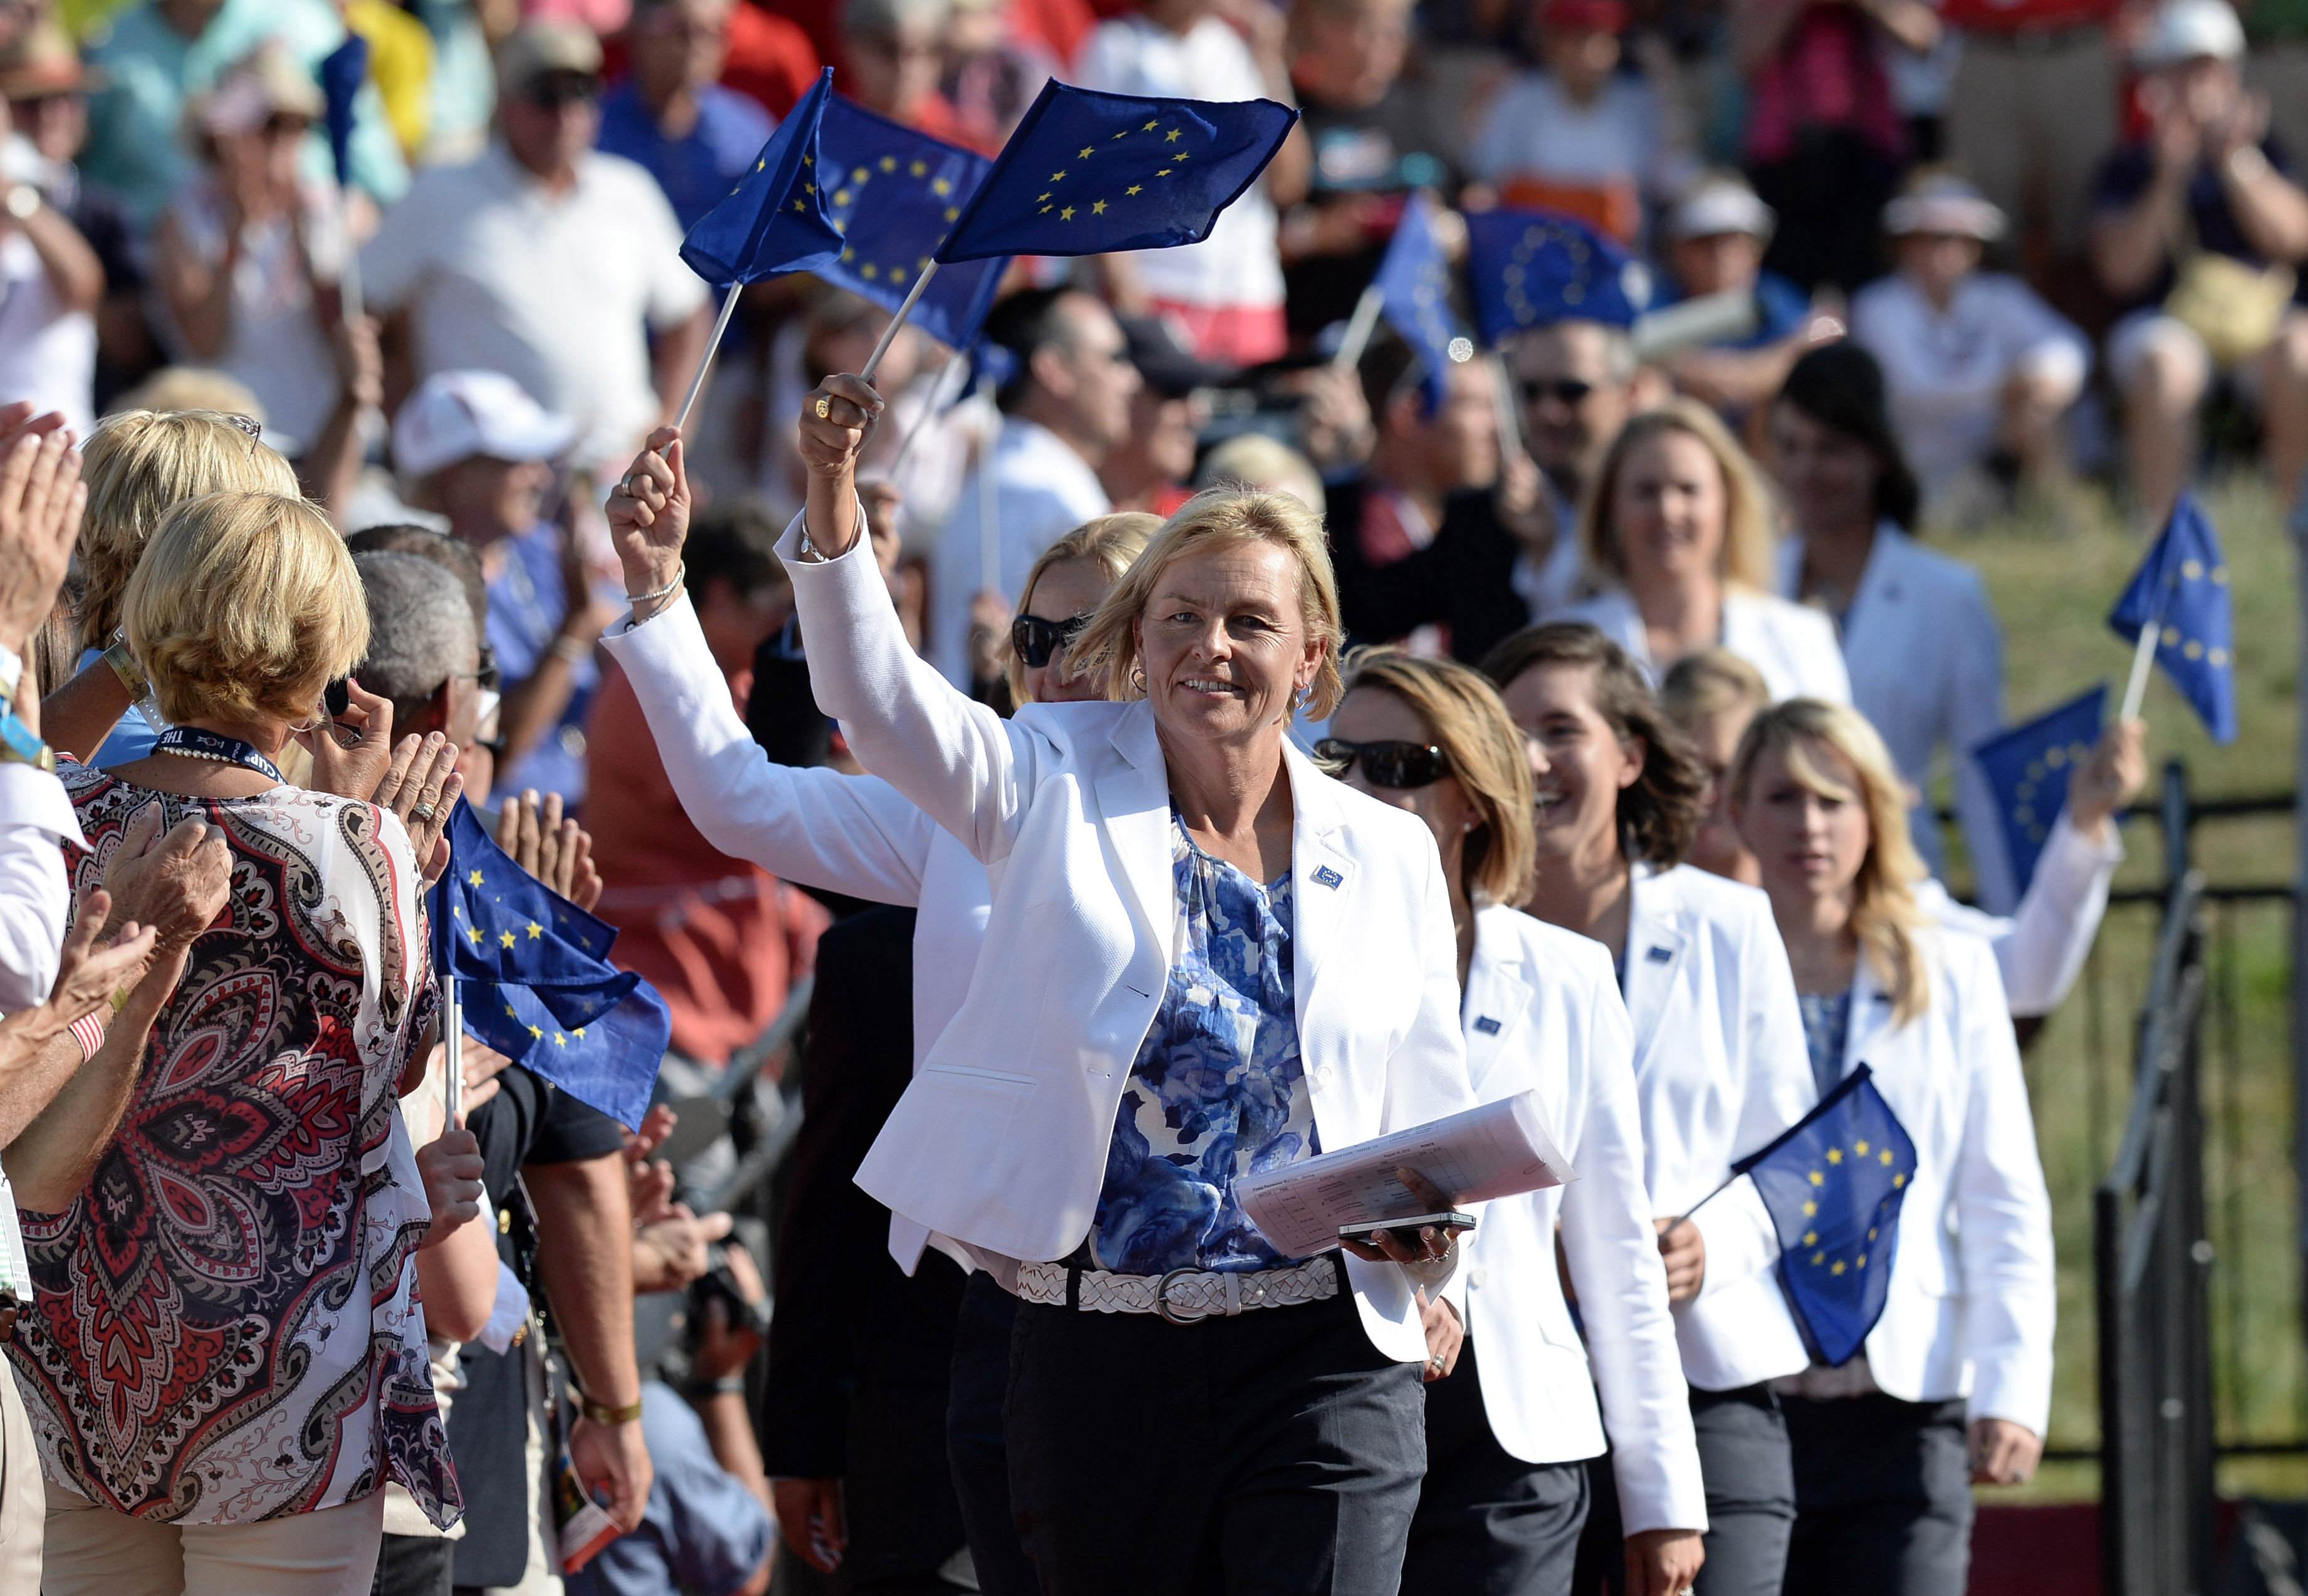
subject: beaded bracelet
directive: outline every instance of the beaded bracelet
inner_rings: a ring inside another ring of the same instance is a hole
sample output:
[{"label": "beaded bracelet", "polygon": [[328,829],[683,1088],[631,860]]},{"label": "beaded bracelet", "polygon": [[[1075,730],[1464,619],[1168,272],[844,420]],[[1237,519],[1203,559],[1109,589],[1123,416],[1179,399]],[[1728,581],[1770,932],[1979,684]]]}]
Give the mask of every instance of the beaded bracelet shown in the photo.
[{"label": "beaded bracelet", "polygon": [[665,586],[654,591],[637,594],[630,593],[625,595],[629,604],[633,607],[636,624],[645,618],[639,614],[639,606],[645,604],[659,604],[679,588],[685,580],[685,561],[677,560],[674,576]]}]

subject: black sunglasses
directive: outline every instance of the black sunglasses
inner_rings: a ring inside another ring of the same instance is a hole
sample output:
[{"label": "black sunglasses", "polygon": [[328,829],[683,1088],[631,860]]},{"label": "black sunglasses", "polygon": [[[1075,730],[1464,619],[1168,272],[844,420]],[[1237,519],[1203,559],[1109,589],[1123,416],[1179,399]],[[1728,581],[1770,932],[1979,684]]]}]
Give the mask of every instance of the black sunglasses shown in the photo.
[{"label": "black sunglasses", "polygon": [[587,74],[556,72],[544,76],[530,83],[522,96],[527,102],[542,109],[556,111],[572,105],[596,102],[602,91],[599,78]]},{"label": "black sunglasses", "polygon": [[1343,780],[1359,760],[1365,778],[1374,786],[1391,789],[1417,789],[1432,784],[1450,773],[1449,760],[1439,747],[1404,741],[1355,743],[1328,738],[1314,743],[1313,755]]},{"label": "black sunglasses", "polygon": [[1021,616],[1013,620],[1011,634],[1012,644],[1025,666],[1037,669],[1046,667],[1058,650],[1070,645],[1084,628],[1091,617],[1084,613],[1059,622],[1031,616]]},{"label": "black sunglasses", "polygon": [[476,674],[478,684],[482,690],[495,692],[500,690],[502,686],[502,672],[495,655],[493,646],[484,642],[478,648],[478,669]]},{"label": "black sunglasses", "polygon": [[1552,397],[1567,407],[1576,408],[1595,391],[1595,385],[1578,379],[1564,378],[1549,381],[1536,379],[1523,380],[1519,386],[1526,402],[1535,404],[1544,398]]}]

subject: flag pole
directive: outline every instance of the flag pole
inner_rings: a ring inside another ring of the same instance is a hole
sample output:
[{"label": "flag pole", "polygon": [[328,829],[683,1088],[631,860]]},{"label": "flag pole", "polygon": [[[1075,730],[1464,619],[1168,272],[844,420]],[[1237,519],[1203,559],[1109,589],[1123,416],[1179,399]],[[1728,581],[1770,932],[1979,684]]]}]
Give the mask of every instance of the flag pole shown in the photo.
[{"label": "flag pole", "polygon": [[1348,321],[1339,349],[1332,360],[1333,368],[1349,371],[1357,367],[1373,334],[1384,301],[1384,290],[1374,282],[1364,289]]},{"label": "flag pole", "polygon": [[909,429],[887,469],[887,479],[894,482],[909,459],[915,444],[928,428],[929,423],[951,404],[952,399],[947,391],[948,379],[959,369],[967,376],[967,362],[962,351],[958,349],[952,352],[939,371],[922,413]]},{"label": "flag pole", "polygon": [[1529,457],[1504,359],[1494,349],[1486,357],[1494,375],[1494,405],[1503,461],[1511,457]]},{"label": "flag pole", "polygon": [[445,995],[443,1008],[443,1032],[444,1050],[444,1129],[453,1129],[461,1126],[461,1011],[456,978],[452,972],[444,978]]},{"label": "flag pole", "polygon": [[873,350],[859,375],[862,380],[871,384],[880,364],[901,327],[905,325],[914,307],[938,269],[939,263],[933,258],[921,271],[905,298]]},{"label": "flag pole", "polygon": [[709,370],[732,318],[743,289],[742,283],[732,283],[728,293],[680,410],[674,422],[676,431],[684,428],[699,397]]},{"label": "flag pole", "polygon": [[2141,627],[2124,695],[2119,713],[2119,722],[2137,719],[2141,708],[2162,625],[2160,616]]},{"label": "flag pole", "polygon": [[[1000,549],[995,522],[998,516],[998,485],[995,475],[995,454],[1003,423],[998,410],[992,410],[993,424],[978,462],[979,528],[978,531],[982,591],[1000,592]],[[989,376],[981,374],[976,391],[979,397],[988,397],[993,386]]]}]

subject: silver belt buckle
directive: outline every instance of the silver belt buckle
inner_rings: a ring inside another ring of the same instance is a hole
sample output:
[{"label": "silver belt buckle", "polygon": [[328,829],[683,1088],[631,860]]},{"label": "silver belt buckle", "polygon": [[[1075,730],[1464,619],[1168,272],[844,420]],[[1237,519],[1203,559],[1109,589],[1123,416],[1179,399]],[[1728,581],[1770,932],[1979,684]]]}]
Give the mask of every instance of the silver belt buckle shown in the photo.
[{"label": "silver belt buckle", "polygon": [[1167,1289],[1172,1281],[1181,1276],[1198,1274],[1204,1272],[1195,1268],[1183,1267],[1169,1271],[1160,1277],[1156,1289],[1155,1312],[1166,1321],[1176,1325],[1190,1325],[1200,1322],[1207,1314],[1197,1309],[1188,1317],[1173,1310],[1167,1300]]}]

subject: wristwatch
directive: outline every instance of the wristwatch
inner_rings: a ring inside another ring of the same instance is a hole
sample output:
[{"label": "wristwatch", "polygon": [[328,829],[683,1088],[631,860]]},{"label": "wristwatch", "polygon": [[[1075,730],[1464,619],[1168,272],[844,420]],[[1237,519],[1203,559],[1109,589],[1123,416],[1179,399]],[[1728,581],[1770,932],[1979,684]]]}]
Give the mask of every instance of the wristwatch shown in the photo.
[{"label": "wristwatch", "polygon": [[50,774],[56,770],[56,761],[54,753],[12,709],[0,713],[0,763],[22,763]]},{"label": "wristwatch", "polygon": [[9,216],[19,222],[27,220],[42,207],[44,201],[39,190],[30,184],[20,183],[9,188],[4,198],[4,207]]}]

